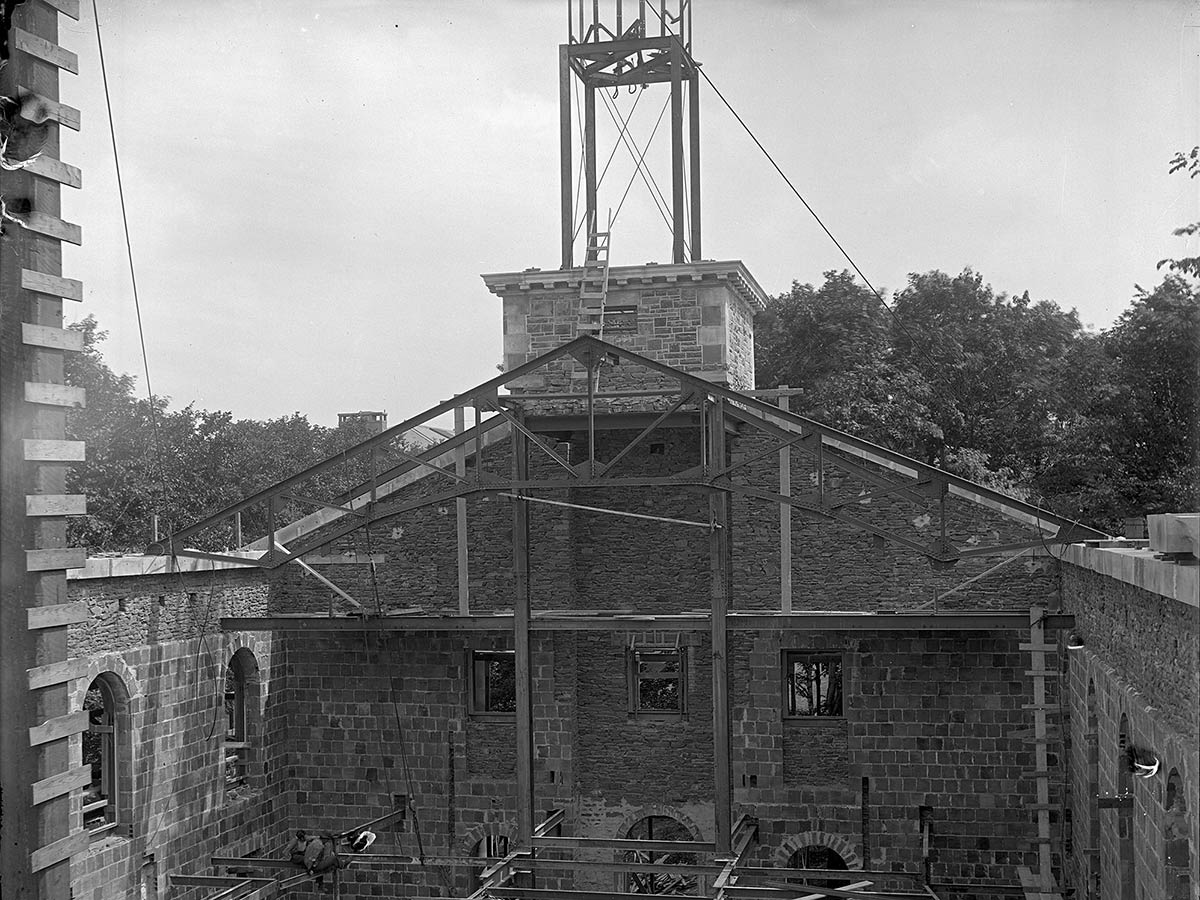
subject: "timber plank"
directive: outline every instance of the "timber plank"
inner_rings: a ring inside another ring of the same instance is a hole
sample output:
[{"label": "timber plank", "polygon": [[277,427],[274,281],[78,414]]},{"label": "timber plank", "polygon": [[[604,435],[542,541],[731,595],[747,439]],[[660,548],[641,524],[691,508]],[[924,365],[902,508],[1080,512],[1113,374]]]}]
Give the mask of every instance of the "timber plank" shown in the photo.
[{"label": "timber plank", "polygon": [[79,441],[40,439],[24,439],[24,457],[26,461],[37,462],[83,462],[85,458],[85,442]]},{"label": "timber plank", "polygon": [[80,19],[80,4],[79,0],[42,0],[42,2],[59,12],[77,21]]},{"label": "timber plank", "polygon": [[35,746],[64,738],[87,731],[89,724],[89,715],[85,710],[49,719],[43,724],[29,728],[31,746]]},{"label": "timber plank", "polygon": [[85,389],[62,384],[37,382],[25,382],[24,392],[26,402],[44,405],[58,406],[70,408],[83,408],[86,404],[86,393]]},{"label": "timber plank", "polygon": [[86,550],[82,548],[45,548],[41,549],[26,550],[26,572],[49,571],[60,569],[78,569],[86,567]]},{"label": "timber plank", "polygon": [[34,324],[26,322],[22,324],[22,340],[24,344],[43,348],[77,352],[83,350],[83,334],[78,331]]},{"label": "timber plank", "polygon": [[83,285],[81,281],[27,269],[22,269],[21,276],[21,285],[23,289],[71,300],[82,302],[83,298]]},{"label": "timber plank", "polygon": [[74,495],[60,494],[35,494],[26,496],[26,516],[74,516],[86,514],[86,495],[78,494]]},{"label": "timber plank", "polygon": [[85,851],[88,847],[90,840],[90,834],[85,830],[80,830],[55,841],[36,850],[30,856],[31,871],[37,872]]},{"label": "timber plank", "polygon": [[78,109],[48,98],[31,90],[24,98],[35,98],[37,105],[37,111],[38,115],[29,117],[34,121],[39,123],[49,119],[78,132],[81,125],[81,113]]},{"label": "timber plank", "polygon": [[81,226],[42,212],[32,211],[23,216],[26,229],[43,235],[65,241],[77,245],[82,245],[82,230]]},{"label": "timber plank", "polygon": [[33,804],[36,805],[58,797],[89,784],[91,779],[91,771],[90,766],[82,766],[47,777],[33,784]]},{"label": "timber plank", "polygon": [[11,30],[13,48],[19,50],[74,74],[79,72],[77,55],[56,44],[16,27]]},{"label": "timber plank", "polygon": [[44,154],[42,154],[22,165],[23,169],[37,176],[51,180],[69,187],[82,188],[82,174],[81,169]]},{"label": "timber plank", "polygon": [[89,661],[85,658],[76,658],[28,669],[29,685],[32,690],[66,683],[79,678],[85,677],[88,671]]},{"label": "timber plank", "polygon": [[90,614],[88,607],[84,603],[73,602],[31,608],[27,610],[28,620],[28,629],[35,630],[72,625],[88,621]]}]

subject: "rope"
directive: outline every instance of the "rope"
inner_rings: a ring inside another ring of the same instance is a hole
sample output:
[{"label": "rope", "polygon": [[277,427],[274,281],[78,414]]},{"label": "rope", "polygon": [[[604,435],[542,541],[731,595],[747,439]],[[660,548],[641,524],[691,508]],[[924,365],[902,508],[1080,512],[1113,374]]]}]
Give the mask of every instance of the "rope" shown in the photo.
[{"label": "rope", "polygon": [[895,311],[882,296],[855,261],[801,193],[748,125],[734,108],[703,68],[696,64],[687,48],[654,6],[650,3],[648,7],[660,20],[665,30],[678,44],[693,66],[729,111],[790,189],[883,307],[887,310],[896,324],[913,345],[926,359],[935,370],[939,365],[922,345],[918,343]]},{"label": "rope", "polygon": [[[96,0],[92,0],[101,73],[114,158],[115,173],[134,303],[149,405],[149,412],[156,459],[159,470],[160,492],[160,504],[166,501],[166,477],[161,438],[161,430],[152,385],[138,291],[120,163],[102,40],[101,29]],[[169,547],[173,563],[174,559],[173,547]]]}]

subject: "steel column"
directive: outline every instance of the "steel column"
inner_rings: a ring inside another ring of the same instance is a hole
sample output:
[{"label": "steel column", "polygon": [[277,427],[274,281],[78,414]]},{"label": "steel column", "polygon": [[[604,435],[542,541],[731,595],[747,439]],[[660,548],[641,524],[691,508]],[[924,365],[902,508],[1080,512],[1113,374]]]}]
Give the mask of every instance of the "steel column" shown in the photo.
[{"label": "steel column", "polygon": [[[729,601],[729,498],[725,492],[714,491],[709,494],[709,508],[711,527],[709,539],[713,702],[715,840],[718,855],[726,855],[731,851],[732,788],[729,707],[727,616]],[[713,407],[709,425],[710,464],[723,465],[725,457],[724,400],[717,400]]]},{"label": "steel column", "polygon": [[[513,625],[515,658],[516,722],[517,846],[523,849],[531,847],[533,828],[534,791],[533,785],[532,704],[530,656],[529,512],[529,504],[517,499],[513,502],[512,521],[512,542],[514,583],[515,587]],[[511,442],[512,459],[511,466],[514,480],[525,480],[528,475],[528,438],[519,429],[513,429]]]},{"label": "steel column", "polygon": [[690,188],[691,238],[690,257],[693,262],[702,260],[701,240],[700,115],[699,93],[700,83],[699,73],[694,67],[690,79],[689,106],[689,122],[690,156],[689,169],[691,181]]},{"label": "steel column", "polygon": [[571,70],[569,62],[568,45],[560,45],[559,51],[560,154],[561,234],[562,269],[573,268],[574,215],[572,191],[572,169]]},{"label": "steel column", "polygon": [[682,73],[683,59],[682,49],[678,40],[673,40],[670,47],[671,69],[672,172],[672,202],[673,262],[677,264],[685,262],[684,224],[685,220],[684,187],[683,108],[682,83]]}]

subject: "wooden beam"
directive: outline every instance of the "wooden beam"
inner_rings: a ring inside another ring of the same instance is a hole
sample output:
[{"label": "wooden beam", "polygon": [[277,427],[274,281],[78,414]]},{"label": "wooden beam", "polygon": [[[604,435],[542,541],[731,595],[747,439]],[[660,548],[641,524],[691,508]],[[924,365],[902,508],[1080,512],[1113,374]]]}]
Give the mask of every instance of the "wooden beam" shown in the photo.
[{"label": "wooden beam", "polygon": [[81,441],[76,441],[52,439],[24,439],[23,444],[25,461],[38,462],[83,462],[85,458],[85,443]]},{"label": "wooden beam", "polygon": [[78,331],[47,326],[36,325],[31,323],[22,323],[22,342],[26,345],[48,349],[78,352],[83,350],[83,333]]},{"label": "wooden beam", "polygon": [[56,216],[36,211],[32,211],[23,216],[24,225],[27,230],[63,241],[77,245],[82,245],[82,230],[80,226],[66,221]]},{"label": "wooden beam", "polygon": [[56,182],[77,189],[82,187],[82,174],[80,169],[49,156],[41,155],[25,163],[23,169],[33,174]]},{"label": "wooden beam", "polygon": [[[62,277],[28,269],[21,269],[21,284],[23,289],[55,297],[81,302],[83,298],[83,285],[81,281]],[[79,349],[82,349],[83,332],[71,332],[79,336]]]},{"label": "wooden beam", "polygon": [[10,33],[13,47],[19,50],[74,74],[78,74],[78,55],[60,46],[17,27],[13,27]]},{"label": "wooden beam", "polygon": [[80,4],[79,0],[41,0],[47,5],[59,12],[77,21],[80,19]]},{"label": "wooden beam", "polygon": [[51,494],[32,494],[26,496],[26,516],[74,516],[86,514],[86,495]]},{"label": "wooden beam", "polygon": [[39,689],[69,682],[86,676],[89,668],[89,659],[81,657],[27,669],[30,689]]},{"label": "wooden beam", "polygon": [[84,830],[79,830],[39,848],[32,853],[30,859],[30,867],[33,872],[39,872],[55,864],[68,859],[72,856],[83,852],[87,849],[90,841],[90,834]]},{"label": "wooden beam", "polygon": [[36,746],[82,733],[88,730],[89,718],[86,710],[51,718],[40,725],[29,728],[29,735],[30,745]]},{"label": "wooden beam", "polygon": [[38,805],[88,785],[91,779],[91,766],[80,766],[42,779],[32,784],[33,804]]},{"label": "wooden beam", "polygon": [[82,548],[74,548],[59,547],[25,550],[26,562],[26,572],[36,572],[69,569],[78,569],[86,567],[86,550]]},{"label": "wooden beam", "polygon": [[86,604],[79,602],[62,603],[28,608],[27,613],[27,629],[32,630],[38,630],[79,624],[88,621],[90,617],[90,611]]},{"label": "wooden beam", "polygon": [[[531,604],[529,574],[529,504],[520,501],[512,503],[512,561],[514,577],[514,596],[513,635],[515,655],[516,730],[516,773],[517,849],[529,848],[533,837],[533,812],[535,805],[533,773],[532,694],[530,657],[530,634]],[[525,431],[518,421],[514,419],[511,446],[513,480],[525,480],[528,476],[528,441]]]},{"label": "wooden beam", "polygon": [[32,382],[26,381],[24,387],[24,393],[26,402],[35,404],[57,406],[69,408],[83,408],[86,404],[86,393],[85,389],[64,384]]}]

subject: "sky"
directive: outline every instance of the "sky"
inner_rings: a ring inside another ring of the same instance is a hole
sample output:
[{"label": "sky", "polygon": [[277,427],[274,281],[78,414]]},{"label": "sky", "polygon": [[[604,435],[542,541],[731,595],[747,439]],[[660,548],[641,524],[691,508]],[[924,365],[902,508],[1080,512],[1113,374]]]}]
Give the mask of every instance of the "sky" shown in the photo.
[{"label": "sky", "polygon": [[[501,302],[487,291],[479,274],[559,267],[557,46],[566,40],[566,0],[207,0],[203,3],[97,0],[150,374],[154,390],[173,401],[260,419],[299,413],[331,426],[340,410],[384,409],[395,423],[495,375],[501,356]],[[1140,286],[1157,284],[1156,261],[1190,250],[1171,230],[1200,216],[1200,182],[1166,174],[1171,155],[1200,143],[1200,3],[1195,0],[891,0],[693,0],[694,57],[876,287],[898,291],[912,272],[976,270],[997,291],[1056,301],[1096,329],[1110,326]],[[701,93],[704,258],[741,260],[772,295],[848,264],[711,90]],[[67,310],[73,320],[92,313],[109,335],[102,349],[111,367],[144,380],[91,2],[78,23],[60,16],[60,43],[80,56],[81,75],[62,74],[62,101],[82,109],[83,131],[64,131],[62,159],[83,169],[83,191],[64,190],[64,219],[83,225],[84,245],[65,252],[64,274],[85,284],[84,302]],[[601,185],[600,209],[614,211],[612,263],[670,262],[670,233],[640,180],[620,200],[636,170],[621,147]],[[661,85],[613,99],[640,147],[650,134],[668,93]],[[670,190],[665,123],[645,156],[658,183]],[[598,144],[602,164],[615,144],[616,127],[601,107]]]}]

